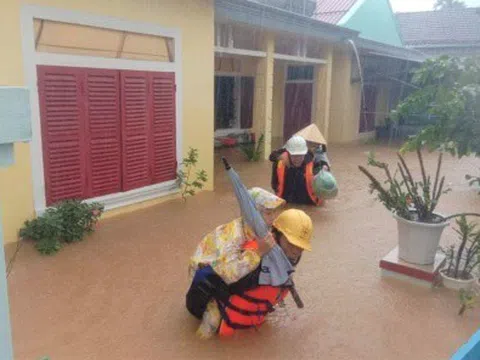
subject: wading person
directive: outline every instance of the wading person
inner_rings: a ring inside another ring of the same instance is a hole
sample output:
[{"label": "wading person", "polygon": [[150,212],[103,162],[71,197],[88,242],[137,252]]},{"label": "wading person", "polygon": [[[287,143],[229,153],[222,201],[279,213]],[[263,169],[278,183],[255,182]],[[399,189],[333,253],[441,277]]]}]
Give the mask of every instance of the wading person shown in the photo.
[{"label": "wading person", "polygon": [[[256,239],[253,232],[246,233],[242,241],[238,241],[233,233],[219,228],[202,240],[204,258],[208,260],[202,265],[194,255],[193,260],[197,267],[190,265],[192,279],[192,283],[186,297],[187,310],[202,321],[197,333],[200,337],[207,338],[217,334],[224,336],[232,335],[237,330],[259,327],[265,320],[268,313],[272,312],[275,306],[286,297],[293,284],[290,278],[279,286],[262,285],[262,276],[268,273],[275,274],[263,261],[264,256],[271,251],[283,251],[291,269],[297,265],[304,250],[311,251],[311,241],[313,226],[310,217],[300,210],[291,209],[283,212],[273,221],[271,234],[264,239]],[[218,257],[212,254],[218,254],[216,242],[219,236],[224,236],[222,242],[230,244],[230,248],[218,251],[224,255]],[[210,261],[213,257],[217,257],[215,261]],[[238,262],[245,265],[239,267]],[[208,259],[208,254],[213,255]]]}]

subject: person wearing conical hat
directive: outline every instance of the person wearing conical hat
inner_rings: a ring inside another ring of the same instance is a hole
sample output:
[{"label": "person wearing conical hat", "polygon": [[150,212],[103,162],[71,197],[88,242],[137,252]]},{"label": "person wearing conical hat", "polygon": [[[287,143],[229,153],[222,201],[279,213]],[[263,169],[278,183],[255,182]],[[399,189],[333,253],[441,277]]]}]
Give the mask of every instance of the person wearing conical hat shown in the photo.
[{"label": "person wearing conical hat", "polygon": [[273,152],[270,156],[270,160],[273,164],[271,185],[277,196],[285,199],[288,203],[320,206],[324,201],[315,194],[313,186],[314,176],[322,170],[329,170],[329,164],[321,161],[316,162],[314,154],[309,151],[307,141],[301,136],[295,135],[288,140],[284,148]]}]

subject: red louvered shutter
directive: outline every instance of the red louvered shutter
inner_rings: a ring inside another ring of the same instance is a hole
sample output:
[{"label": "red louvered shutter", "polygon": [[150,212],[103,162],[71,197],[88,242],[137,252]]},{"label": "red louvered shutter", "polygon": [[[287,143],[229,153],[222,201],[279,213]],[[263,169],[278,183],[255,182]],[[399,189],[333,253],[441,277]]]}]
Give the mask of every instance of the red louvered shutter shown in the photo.
[{"label": "red louvered shutter", "polygon": [[87,189],[89,198],[120,192],[122,190],[121,135],[120,96],[120,76],[118,71],[112,70],[88,69],[85,74],[86,88],[86,129],[88,154],[87,159]]},{"label": "red louvered shutter", "polygon": [[84,199],[86,194],[85,138],[82,81],[83,75],[82,70],[73,68],[46,66],[37,66],[39,101],[40,105],[46,196],[46,202],[48,206],[65,199]]},{"label": "red louvered shutter", "polygon": [[148,92],[148,73],[144,72],[130,71],[121,71],[121,92],[122,114],[122,148],[123,162],[123,190],[125,191],[146,186],[151,184],[150,163],[150,147],[149,134],[151,118]]},{"label": "red louvered shutter", "polygon": [[175,73],[150,73],[151,90],[152,98],[152,126],[151,130],[152,140],[152,155],[151,170],[153,183],[159,183],[176,179],[177,162],[176,159],[176,111],[175,106],[176,102]]}]

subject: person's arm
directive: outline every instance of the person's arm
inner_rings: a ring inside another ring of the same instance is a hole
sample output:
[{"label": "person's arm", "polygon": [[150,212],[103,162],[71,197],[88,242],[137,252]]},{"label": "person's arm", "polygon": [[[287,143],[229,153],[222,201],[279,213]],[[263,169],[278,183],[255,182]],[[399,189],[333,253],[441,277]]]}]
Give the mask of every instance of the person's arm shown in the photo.
[{"label": "person's arm", "polygon": [[320,150],[322,149],[318,149],[315,153],[314,160],[314,173],[315,175],[319,173],[322,169],[329,171],[330,171],[330,164],[326,153],[322,151]]},{"label": "person's arm", "polygon": [[269,161],[276,163],[278,161],[279,157],[282,153],[286,151],[283,147],[282,149],[280,149],[272,151],[272,152],[269,157]]},{"label": "person's arm", "polygon": [[277,174],[277,170],[278,162],[276,162],[272,164],[272,169],[271,182],[271,186],[275,193],[279,192],[278,191],[278,183],[279,183]]},{"label": "person's arm", "polygon": [[266,254],[277,244],[270,233],[263,239],[257,238],[251,229],[246,224],[244,230],[245,238],[241,246],[232,247],[229,251],[225,253],[222,259],[214,269],[217,274],[228,284],[234,283],[241,279],[257,268],[261,261],[261,258]]},{"label": "person's arm", "polygon": [[[273,246],[271,236],[264,239],[257,239],[252,229],[241,219],[238,219],[221,227],[217,228],[215,236],[217,244],[219,258],[212,266],[213,270],[228,284],[234,283],[254,270],[260,264],[261,258]],[[256,246],[247,246],[251,240],[257,240],[251,242]]]}]

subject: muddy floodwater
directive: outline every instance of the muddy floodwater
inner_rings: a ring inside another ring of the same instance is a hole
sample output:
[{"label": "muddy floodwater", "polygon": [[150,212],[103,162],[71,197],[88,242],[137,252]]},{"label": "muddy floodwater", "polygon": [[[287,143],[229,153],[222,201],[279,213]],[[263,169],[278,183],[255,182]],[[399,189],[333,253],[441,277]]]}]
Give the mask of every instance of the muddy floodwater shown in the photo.
[{"label": "muddy floodwater", "polygon": [[[367,182],[356,166],[366,163],[366,153],[371,146],[331,146],[329,153],[340,188],[339,196],[322,208],[307,210],[314,220],[314,251],[304,255],[295,275],[297,288],[305,304],[305,309],[297,310],[290,298],[286,302],[287,306],[272,314],[268,322],[257,331],[248,331],[226,341],[200,341],[194,334],[199,322],[189,315],[183,305],[187,287],[187,261],[202,236],[213,228],[238,216],[239,212],[227,178],[217,160],[216,192],[204,192],[186,202],[173,201],[101,222],[96,233],[85,241],[65,248],[54,257],[42,257],[29,245],[22,247],[8,281],[15,352],[16,360],[36,360],[47,354],[54,360],[96,360],[219,359],[426,360],[446,359],[473,334],[480,322],[480,309],[467,313],[463,318],[456,316],[459,306],[457,295],[443,289],[429,289],[381,278],[378,263],[396,244],[396,224],[389,214],[367,191]],[[462,211],[480,211],[480,197],[475,189],[469,188],[464,178],[466,173],[480,173],[480,159],[469,158],[459,161],[447,156],[443,168],[452,191],[443,198],[439,211],[445,214]],[[269,187],[270,163],[248,163],[240,161],[234,150],[227,150],[226,154],[247,185]],[[379,159],[395,163],[395,151],[381,146],[377,151]],[[430,155],[426,157],[427,167],[433,172],[436,158]],[[453,231],[449,228],[442,239],[443,243],[454,240]],[[413,156],[408,156],[414,172],[419,168]]]}]

